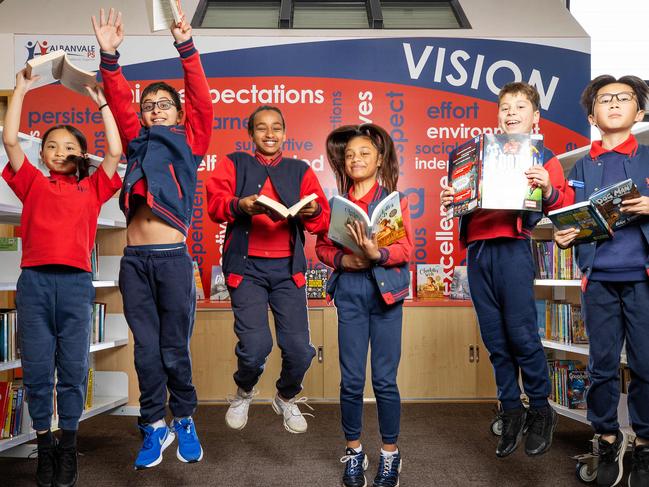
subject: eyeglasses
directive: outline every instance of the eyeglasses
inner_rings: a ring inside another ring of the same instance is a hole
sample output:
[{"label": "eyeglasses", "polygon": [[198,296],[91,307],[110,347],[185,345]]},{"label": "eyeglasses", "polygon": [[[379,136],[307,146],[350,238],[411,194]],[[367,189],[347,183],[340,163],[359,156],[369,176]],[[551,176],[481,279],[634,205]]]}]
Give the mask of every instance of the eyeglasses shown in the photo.
[{"label": "eyeglasses", "polygon": [[631,102],[635,97],[635,93],[631,92],[620,92],[618,93],[603,93],[596,96],[595,102],[600,105],[608,104],[612,103],[613,99],[616,99],[619,103],[623,104]]},{"label": "eyeglasses", "polygon": [[142,112],[149,112],[154,110],[154,106],[161,110],[167,110],[176,105],[173,101],[164,99],[154,102],[152,101],[148,101],[141,103],[141,108]]}]

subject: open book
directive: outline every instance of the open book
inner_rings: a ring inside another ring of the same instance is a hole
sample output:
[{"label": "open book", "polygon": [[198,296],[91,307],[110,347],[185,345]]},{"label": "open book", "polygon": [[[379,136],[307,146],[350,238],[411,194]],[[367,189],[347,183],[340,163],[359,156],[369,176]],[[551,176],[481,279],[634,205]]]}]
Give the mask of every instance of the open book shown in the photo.
[{"label": "open book", "polygon": [[337,195],[332,198],[331,217],[328,237],[333,241],[357,253],[362,253],[361,249],[357,246],[348,232],[347,225],[355,221],[361,221],[369,237],[375,233],[379,247],[384,247],[388,246],[406,235],[406,231],[403,222],[399,193],[394,191],[377,205],[371,218],[359,206],[347,199]]},{"label": "open book", "polygon": [[150,3],[151,13],[150,11],[152,31],[168,30],[172,24],[178,24],[182,19],[184,15],[182,9],[180,0],[148,0]]},{"label": "open book", "polygon": [[92,87],[96,86],[97,82],[95,73],[84,70],[72,64],[63,50],[57,50],[36,58],[29,60],[26,65],[26,76],[29,80],[35,75],[40,76],[40,79],[32,85],[32,88],[46,85],[58,80],[66,87],[83,95],[87,95],[85,88],[86,85]]},{"label": "open book", "polygon": [[300,210],[317,198],[317,194],[311,193],[303,198],[295,204],[288,208],[281,203],[265,195],[260,195],[254,203],[266,207],[279,215],[282,219],[291,216],[293,217],[297,215]]}]

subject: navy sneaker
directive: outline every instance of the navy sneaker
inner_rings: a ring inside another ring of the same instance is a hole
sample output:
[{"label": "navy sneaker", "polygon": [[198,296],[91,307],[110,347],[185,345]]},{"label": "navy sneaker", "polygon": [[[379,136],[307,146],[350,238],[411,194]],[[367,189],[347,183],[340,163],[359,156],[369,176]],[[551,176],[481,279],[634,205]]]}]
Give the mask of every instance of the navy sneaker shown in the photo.
[{"label": "navy sneaker", "polygon": [[364,452],[356,453],[352,448],[346,448],[346,454],[339,460],[343,463],[345,463],[345,468],[342,480],[342,485],[345,487],[367,487],[367,481],[364,472],[368,467],[369,462],[367,456]]},{"label": "navy sneaker", "polygon": [[627,447],[628,439],[627,435],[623,430],[618,430],[615,441],[611,444],[601,438],[598,439],[598,447],[599,461],[597,471],[597,483],[598,487],[612,487],[619,484],[623,476],[623,458]]},{"label": "navy sneaker", "polygon": [[172,426],[178,438],[177,458],[181,461],[187,463],[194,463],[202,460],[203,456],[203,450],[197,435],[194,422],[190,416],[179,420],[174,419]]},{"label": "navy sneaker", "polygon": [[377,474],[373,483],[373,487],[399,487],[399,476],[402,466],[402,462],[400,452],[398,452],[392,455],[385,455],[381,454]]},{"label": "navy sneaker", "polygon": [[632,461],[632,467],[628,482],[629,487],[649,487],[649,445],[635,445],[633,450]]},{"label": "navy sneaker", "polygon": [[163,451],[174,441],[175,435],[166,424],[162,427],[154,428],[150,425],[140,426],[144,434],[144,440],[140,451],[135,461],[135,469],[144,469],[153,467],[161,463],[163,456]]}]

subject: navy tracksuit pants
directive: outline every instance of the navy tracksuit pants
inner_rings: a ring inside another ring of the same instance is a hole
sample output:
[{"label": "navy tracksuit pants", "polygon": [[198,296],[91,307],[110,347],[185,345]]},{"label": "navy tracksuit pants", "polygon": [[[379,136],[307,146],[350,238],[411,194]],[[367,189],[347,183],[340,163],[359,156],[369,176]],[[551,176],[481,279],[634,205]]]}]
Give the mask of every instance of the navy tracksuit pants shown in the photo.
[{"label": "navy tracksuit pants", "polygon": [[631,371],[631,380],[628,390],[628,407],[631,424],[637,436],[649,440],[649,281],[633,282],[612,282],[590,281],[583,296],[583,306],[585,322],[589,338],[590,355],[588,368],[591,382],[587,395],[588,419],[592,424],[595,432],[600,434],[615,433],[619,428],[617,411],[620,394],[619,372],[620,354],[626,338],[627,364]]},{"label": "navy tracksuit pants", "polygon": [[244,277],[238,287],[229,289],[235,321],[234,330],[239,340],[235,349],[238,360],[238,369],[234,375],[234,380],[238,387],[247,392],[251,391],[258,381],[264,369],[265,362],[272,349],[273,343],[268,320],[268,308],[269,304],[274,317],[278,345],[282,353],[282,367],[280,376],[276,383],[277,390],[284,399],[292,399],[302,390],[302,382],[316,352],[310,341],[310,335],[305,287],[297,287],[291,276],[291,258],[268,258],[248,257]]},{"label": "navy tracksuit pants", "polygon": [[521,407],[520,392],[518,381],[520,371],[524,388],[532,408],[546,407],[550,384],[547,362],[538,332],[533,286],[535,274],[532,254],[529,239],[498,238],[470,243],[467,251],[468,277],[471,295],[478,319],[482,339],[489,352],[495,375],[499,399],[505,411]]},{"label": "navy tracksuit pants", "polygon": [[95,296],[91,273],[70,267],[53,265],[23,268],[17,284],[16,304],[18,323],[18,332],[23,372],[23,381],[26,389],[28,406],[34,430],[40,431],[50,429],[53,410],[54,373],[56,369],[57,410],[59,427],[66,430],[77,430],[79,419],[83,411],[89,353],[92,306]]},{"label": "navy tracksuit pants", "polygon": [[196,304],[196,294],[192,260],[184,244],[126,246],[120,265],[119,283],[122,294],[125,316],[134,337],[134,358],[140,391],[140,420],[144,425],[164,418],[166,414],[167,390],[169,391],[169,406],[174,417],[185,417],[193,415],[197,404],[197,396],[192,380],[192,368],[189,345],[194,323]]},{"label": "navy tracksuit pants", "polygon": [[365,384],[368,344],[371,348],[371,362],[372,382],[377,404],[380,431],[383,443],[392,444],[397,443],[400,427],[400,396],[397,384],[397,374],[401,353],[402,315],[403,301],[390,305],[385,304],[371,272],[343,272],[337,279],[334,299],[338,317],[338,337],[341,380],[340,398],[341,402],[342,426],[347,441],[359,440],[362,429],[363,393]]}]

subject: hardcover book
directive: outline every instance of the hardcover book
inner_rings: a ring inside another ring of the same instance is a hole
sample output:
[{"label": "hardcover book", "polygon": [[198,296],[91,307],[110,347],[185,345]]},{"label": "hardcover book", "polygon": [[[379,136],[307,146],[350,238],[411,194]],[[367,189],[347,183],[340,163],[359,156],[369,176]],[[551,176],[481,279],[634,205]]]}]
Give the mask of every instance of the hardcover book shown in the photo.
[{"label": "hardcover book", "polygon": [[226,301],[230,299],[229,293],[221,266],[217,265],[212,265],[211,283],[210,300],[222,301]]},{"label": "hardcover book", "polygon": [[613,231],[614,231],[639,218],[641,215],[626,213],[622,213],[621,208],[622,202],[628,199],[639,198],[641,195],[636,186],[630,178],[601,189],[591,195],[589,199],[595,206]]},{"label": "hardcover book", "polygon": [[440,264],[417,264],[417,273],[416,280],[417,286],[416,293],[418,299],[427,300],[440,299],[444,298],[443,266]]},{"label": "hardcover book", "polygon": [[609,239],[613,233],[607,222],[596,207],[588,200],[555,210],[551,211],[547,215],[553,223],[555,227],[561,230],[571,228],[576,228],[580,230],[574,242],[577,244]]},{"label": "hardcover book", "polygon": [[455,266],[454,268],[452,281],[449,295],[450,299],[467,300],[471,299],[468,280],[467,270],[467,266]]}]

